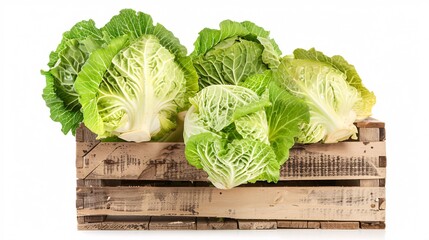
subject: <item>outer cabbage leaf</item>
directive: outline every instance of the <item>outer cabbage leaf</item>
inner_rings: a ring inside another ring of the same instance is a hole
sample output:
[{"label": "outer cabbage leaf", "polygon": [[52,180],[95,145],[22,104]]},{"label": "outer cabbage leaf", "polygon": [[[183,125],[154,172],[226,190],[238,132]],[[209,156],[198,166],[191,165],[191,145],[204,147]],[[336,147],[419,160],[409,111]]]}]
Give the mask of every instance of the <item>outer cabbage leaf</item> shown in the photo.
[{"label": "outer cabbage leaf", "polygon": [[116,135],[125,140],[139,142],[160,139],[176,127],[177,113],[186,106],[186,80],[183,72],[178,64],[174,61],[175,56],[162,46],[156,37],[152,35],[146,35],[127,46],[126,36],[114,39],[108,47],[94,51],[76,82],[76,89],[80,93],[86,125],[101,138]]},{"label": "outer cabbage leaf", "polygon": [[[266,70],[267,66],[262,62],[261,57],[264,48],[261,45],[251,41],[234,39],[233,38],[228,40],[234,43],[232,45],[226,48],[219,48],[211,51],[205,55],[194,59],[194,65],[200,77],[199,82],[201,87],[205,87],[217,84],[227,84],[238,85],[248,77],[254,74],[260,73]],[[235,42],[239,41],[239,43],[235,43]]]},{"label": "outer cabbage leaf", "polygon": [[[264,174],[269,165],[271,169],[280,169],[274,153],[270,146],[264,143],[255,140],[245,139],[234,140],[231,142],[216,135],[211,133],[202,133],[191,137],[186,145],[185,154],[188,161],[192,165],[207,172],[208,178],[217,188],[224,189],[229,189],[248,182]],[[279,171],[273,171],[278,175],[272,178],[277,182]],[[268,177],[272,175],[267,173]]]},{"label": "outer cabbage leaf", "polygon": [[[186,82],[186,99],[195,95],[198,90],[198,76],[192,64],[192,60],[187,55],[187,51],[185,47],[181,45],[179,39],[175,37],[173,33],[160,24],[153,25],[153,21],[150,15],[141,12],[137,12],[131,9],[125,9],[120,11],[120,13],[112,18],[101,30],[110,40],[124,35],[128,35],[131,41],[138,39],[143,36],[149,34],[154,35],[159,40],[160,44],[175,56],[175,62],[178,64],[185,76]],[[183,111],[190,107],[187,103],[180,111]]]},{"label": "outer cabbage leaf", "polygon": [[301,126],[308,123],[310,116],[308,106],[302,99],[295,96],[279,86],[273,80],[272,82],[273,76],[271,69],[261,74],[257,74],[250,77],[240,85],[255,91],[258,95],[265,96],[269,96],[270,105],[264,108],[265,110],[268,122],[269,136],[269,142],[275,153],[280,164],[283,164],[288,159],[289,153],[289,149],[295,144],[295,138],[301,134]]},{"label": "outer cabbage leaf", "polygon": [[172,33],[159,24],[154,26],[152,19],[149,15],[129,9],[125,9],[111,19],[101,30],[108,44],[104,47],[93,52],[79,75],[75,85],[79,95],[86,126],[101,138],[116,136],[127,141],[139,142],[152,140],[165,141],[176,141],[175,136],[179,136],[175,130],[181,129],[178,113],[187,110],[190,104],[188,98],[194,96],[198,89],[198,77],[190,58],[186,56],[186,49]]},{"label": "outer cabbage leaf", "polygon": [[265,93],[269,84],[272,80],[272,70],[268,70],[260,74],[255,74],[249,77],[243,82],[238,85],[242,86],[250,89],[256,93],[260,96]]},{"label": "outer cabbage leaf", "polygon": [[261,73],[270,68],[272,69],[278,66],[281,53],[277,45],[273,40],[269,38],[269,32],[249,21],[240,23],[228,20],[220,22],[220,29],[216,30],[207,28],[202,30],[199,34],[199,36],[194,44],[195,48],[192,54],[194,65],[200,77],[199,81],[200,87],[205,87],[210,85],[225,84],[239,85],[252,75]]},{"label": "outer cabbage leaf", "polygon": [[[247,114],[263,110],[265,106],[269,105],[268,99],[261,99],[256,93],[249,89],[242,87],[231,85],[215,85],[202,89],[195,97],[190,99],[190,101],[198,113],[201,124],[209,131],[219,132],[231,124],[237,119]],[[192,109],[191,114],[194,112]]]},{"label": "outer cabbage leaf", "polygon": [[303,99],[309,107],[310,113],[310,122],[303,127],[302,132],[297,141],[301,143],[313,143],[322,141],[326,143],[332,143],[345,140],[351,137],[356,138],[357,129],[353,123],[357,117],[353,107],[360,99],[359,93],[354,88],[347,84],[345,74],[327,64],[318,61],[297,59],[284,58],[281,63],[276,74],[276,81],[284,88],[294,95]]},{"label": "outer cabbage leaf", "polygon": [[369,91],[363,84],[361,79],[356,70],[354,66],[348,63],[342,56],[336,55],[332,57],[329,57],[323,54],[323,53],[312,48],[311,50],[297,49],[293,52],[296,59],[308,59],[322,62],[328,64],[344,73],[347,77],[346,80],[348,84],[355,88],[359,91],[361,97],[360,101],[356,102],[354,109],[357,114],[357,120],[361,120],[366,118],[372,115],[372,108],[376,102],[376,98],[373,92]]},{"label": "outer cabbage leaf", "polygon": [[80,110],[81,106],[78,100],[78,96],[74,87],[74,83],[82,67],[88,59],[90,53],[94,50],[100,47],[103,43],[102,35],[99,29],[95,28],[95,24],[92,20],[79,22],[68,31],[64,33],[61,41],[56,50],[50,54],[50,59],[48,65],[51,69],[42,72],[46,79],[46,87],[44,88],[42,96],[50,110],[52,120],[60,122],[62,126],[62,132],[66,135],[70,130],[74,136],[76,129],[82,121],[83,117]]},{"label": "outer cabbage leaf", "polygon": [[273,82],[268,85],[269,98],[271,105],[265,108],[268,122],[269,134],[269,141],[276,155],[279,164],[281,165],[287,161],[289,156],[289,150],[295,143],[295,138],[301,135],[301,126],[309,123],[310,117],[310,113],[307,105],[305,101],[293,95]]},{"label": "outer cabbage leaf", "polygon": [[85,125],[100,138],[108,137],[113,135],[106,133],[104,123],[99,113],[98,106],[98,98],[97,100],[99,86],[103,80],[104,74],[110,67],[113,57],[127,44],[128,38],[125,34],[123,37],[117,38],[110,42],[107,46],[94,51],[90,57],[87,64],[83,68],[75,82],[75,88],[80,97],[79,100],[82,105],[82,109],[84,116]]}]

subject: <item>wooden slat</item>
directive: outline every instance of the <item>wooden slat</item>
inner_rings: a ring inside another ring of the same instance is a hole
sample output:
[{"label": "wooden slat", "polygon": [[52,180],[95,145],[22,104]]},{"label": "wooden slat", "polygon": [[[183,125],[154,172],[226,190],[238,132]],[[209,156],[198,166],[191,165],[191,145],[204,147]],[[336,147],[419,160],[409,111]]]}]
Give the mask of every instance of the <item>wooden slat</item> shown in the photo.
[{"label": "wooden slat", "polygon": [[360,227],[360,223],[358,222],[321,222],[321,228],[324,229],[359,229]]},{"label": "wooden slat", "polygon": [[359,141],[364,142],[375,142],[380,141],[380,129],[378,128],[360,128],[359,131]]},{"label": "wooden slat", "polygon": [[232,219],[226,218],[210,218],[201,217],[197,218],[197,230],[229,230],[238,229],[238,225],[237,221]]},{"label": "wooden slat", "polygon": [[84,208],[77,210],[78,216],[95,215],[132,215],[163,216],[167,215],[186,216],[219,217],[241,219],[316,220],[361,221],[385,221],[385,211],[373,206],[378,204],[380,198],[385,198],[385,189],[378,187],[271,187],[267,188],[259,187],[239,187],[229,190],[222,190],[210,187],[78,187],[77,196],[84,199]]},{"label": "wooden slat", "polygon": [[84,124],[81,124],[76,130],[75,139],[76,137],[76,142],[97,142],[100,141],[96,139],[97,135],[91,132],[89,129],[84,126]]},{"label": "wooden slat", "polygon": [[309,228],[308,226],[308,222],[306,221],[279,221],[281,220],[277,221],[277,227],[280,228],[297,229],[305,229]]},{"label": "wooden slat", "polygon": [[[111,143],[100,143],[84,156],[82,162],[84,167],[78,169],[77,174],[78,179],[113,179],[146,180],[193,181],[207,181],[207,174],[203,171],[190,166],[184,157],[184,143],[163,143],[159,142],[141,143]],[[335,144],[316,144],[295,146],[290,152],[290,158],[283,166],[280,173],[280,180],[314,180],[357,179],[380,179],[385,178],[385,168],[378,167],[379,157],[385,155],[385,142],[372,142],[368,143],[358,142],[344,142]]]},{"label": "wooden slat", "polygon": [[88,152],[90,152],[95,146],[99,144],[99,142],[77,142],[76,145],[76,165],[77,171],[80,171],[81,168],[83,168],[84,162],[84,158]]},{"label": "wooden slat", "polygon": [[152,230],[196,230],[196,219],[194,218],[190,218],[184,217],[180,218],[176,217],[158,217],[154,216],[156,217],[151,217],[149,224],[149,229]]},{"label": "wooden slat", "polygon": [[[150,217],[144,216],[108,216],[97,222],[91,222],[81,221],[78,225],[78,229],[83,230],[144,230],[148,229]],[[89,216],[85,217],[86,218]]]},{"label": "wooden slat", "polygon": [[92,216],[85,216],[84,218],[84,222],[87,223],[103,222],[106,218],[106,215],[96,215]]},{"label": "wooden slat", "polygon": [[368,144],[361,142],[343,142],[334,144],[316,144],[297,146],[291,149],[289,159],[281,169],[281,180],[314,180],[357,179],[377,179],[385,177],[385,169],[377,167],[380,155],[385,155],[385,142],[372,142]]},{"label": "wooden slat", "polygon": [[148,219],[146,222],[106,222],[100,223],[99,231],[100,230],[146,230],[148,229],[149,221]]},{"label": "wooden slat", "polygon": [[[379,141],[380,139],[380,133],[379,128],[373,128],[367,127],[369,128],[359,128],[359,137],[360,141],[367,142]],[[360,180],[360,186],[367,187],[376,187],[380,186],[380,183],[378,179],[363,179],[365,180]],[[379,168],[379,161],[380,157],[379,155],[378,160],[374,161],[374,167]]]},{"label": "wooden slat", "polygon": [[273,229],[277,229],[277,222],[272,220],[238,220],[238,228],[242,230],[254,230]]},{"label": "wooden slat", "polygon": [[360,227],[363,229],[385,229],[385,223],[383,222],[361,222]]},{"label": "wooden slat", "polygon": [[355,125],[359,128],[383,128],[385,127],[385,123],[370,117],[370,118],[365,119],[361,121],[355,123]]},{"label": "wooden slat", "polygon": [[308,229],[320,229],[321,227],[321,226],[320,222],[316,221],[308,221],[307,224]]}]

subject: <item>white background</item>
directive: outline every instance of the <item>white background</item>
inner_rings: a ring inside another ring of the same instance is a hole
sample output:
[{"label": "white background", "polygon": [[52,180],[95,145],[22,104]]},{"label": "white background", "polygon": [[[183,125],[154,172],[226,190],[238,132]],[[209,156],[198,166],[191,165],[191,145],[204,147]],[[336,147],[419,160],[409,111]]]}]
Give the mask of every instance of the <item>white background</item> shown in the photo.
[{"label": "white background", "polygon": [[[272,0],[250,1],[217,0],[213,1],[54,1],[16,1],[1,2],[0,54],[1,108],[0,114],[1,156],[1,195],[0,214],[3,221],[0,225],[1,236],[4,240],[33,238],[52,239],[225,239],[343,239],[429,239],[429,234],[427,221],[429,216],[427,192],[429,159],[427,152],[428,139],[429,69],[429,19],[428,15],[429,5],[427,1],[276,1]],[[367,87],[376,93],[377,103],[373,112],[375,117],[386,122],[388,171],[387,184],[387,229],[379,231],[286,230],[264,231],[190,231],[92,232],[78,232],[76,228],[75,191],[74,138],[70,135],[65,136],[61,133],[59,124],[50,120],[49,111],[41,97],[45,81],[38,71],[46,68],[50,51],[55,49],[61,38],[61,34],[78,21],[93,18],[100,27],[123,8],[131,8],[151,14],[155,21],[161,23],[173,32],[191,52],[198,32],[204,27],[216,28],[220,20],[229,19],[240,21],[250,20],[268,29],[285,54],[290,54],[294,49],[315,47],[329,55],[340,54],[356,67]]]}]

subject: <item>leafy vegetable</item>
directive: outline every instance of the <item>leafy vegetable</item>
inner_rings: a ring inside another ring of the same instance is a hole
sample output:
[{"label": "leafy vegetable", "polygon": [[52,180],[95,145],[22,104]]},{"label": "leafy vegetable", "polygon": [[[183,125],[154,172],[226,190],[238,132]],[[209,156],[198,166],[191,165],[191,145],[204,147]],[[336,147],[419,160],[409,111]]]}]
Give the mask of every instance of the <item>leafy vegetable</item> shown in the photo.
[{"label": "leafy vegetable", "polygon": [[357,115],[357,120],[361,120],[366,118],[372,115],[372,108],[376,102],[376,98],[373,92],[371,92],[363,85],[362,81],[357,72],[354,66],[348,63],[342,56],[336,55],[332,57],[329,57],[323,54],[323,53],[312,48],[311,50],[297,49],[294,52],[294,57],[297,59],[306,59],[313,60],[329,64],[329,65],[345,74],[347,83],[353,87],[357,89],[360,94],[361,98],[353,107]]},{"label": "leafy vegetable", "polygon": [[201,88],[212,85],[219,84],[226,84],[239,85],[252,75],[261,73],[268,69],[274,69],[279,65],[281,52],[274,40],[269,38],[269,32],[249,21],[240,23],[228,20],[220,22],[220,29],[216,30],[207,28],[202,30],[199,34],[199,36],[194,44],[195,48],[191,55],[193,59],[193,63],[199,75],[199,83]]},{"label": "leafy vegetable", "polygon": [[[212,85],[201,90],[195,97],[190,99],[192,105],[186,115],[184,128],[185,152],[188,162],[192,165],[207,172],[209,180],[218,188],[229,189],[244,183],[262,180],[270,182],[278,182],[280,165],[287,160],[290,147],[294,144],[294,139],[299,133],[300,125],[308,121],[308,109],[305,103],[274,84],[266,80],[265,90],[260,96],[249,88],[232,85]],[[254,78],[264,79],[269,77],[269,73],[256,75],[248,80],[257,82],[256,88],[260,89],[260,82]],[[247,86],[253,86],[248,82]]]},{"label": "leafy vegetable", "polygon": [[[265,172],[268,165],[272,164],[272,167],[278,171],[279,167],[274,154],[270,146],[261,142],[248,139],[236,139],[230,142],[212,133],[204,133],[192,137],[186,150],[186,156],[190,163],[196,167],[204,169],[209,175],[208,179],[212,182],[215,187],[222,189],[229,189],[257,178]],[[273,179],[278,179],[278,176],[273,175]],[[267,174],[275,174],[275,172]]]},{"label": "leafy vegetable", "polygon": [[188,98],[196,93],[198,89],[197,76],[190,58],[186,56],[186,50],[174,35],[159,24],[153,26],[151,17],[141,12],[137,13],[132,10],[124,10],[118,15],[113,17],[101,30],[109,41],[107,45],[94,51],[89,58],[79,74],[75,84],[76,90],[80,97],[85,125],[100,138],[116,136],[125,140],[139,142],[153,140],[165,140],[177,126],[177,113],[185,110],[189,107]]},{"label": "leafy vegetable", "polygon": [[74,83],[83,66],[86,62],[91,52],[101,46],[103,43],[101,31],[95,27],[95,23],[91,20],[80,22],[73,26],[70,31],[64,33],[61,42],[55,51],[50,54],[50,60],[48,64],[50,69],[42,72],[46,79],[46,86],[43,91],[43,97],[47,105],[50,109],[51,117],[53,120],[61,123],[63,133],[67,134],[70,130],[74,135],[76,130],[83,118],[81,111],[81,105],[78,100],[78,95],[75,90]]},{"label": "leafy vegetable", "polygon": [[359,92],[353,87],[346,82],[347,75],[328,64],[323,62],[306,59],[299,59],[283,58],[276,74],[276,79],[282,87],[294,95],[303,99],[308,105],[310,112],[310,122],[302,127],[302,131],[297,140],[299,143],[315,143],[321,141],[327,143],[331,143],[345,140],[351,137],[356,138],[357,129],[353,123],[356,119],[356,114],[354,110],[354,106],[361,98]]}]

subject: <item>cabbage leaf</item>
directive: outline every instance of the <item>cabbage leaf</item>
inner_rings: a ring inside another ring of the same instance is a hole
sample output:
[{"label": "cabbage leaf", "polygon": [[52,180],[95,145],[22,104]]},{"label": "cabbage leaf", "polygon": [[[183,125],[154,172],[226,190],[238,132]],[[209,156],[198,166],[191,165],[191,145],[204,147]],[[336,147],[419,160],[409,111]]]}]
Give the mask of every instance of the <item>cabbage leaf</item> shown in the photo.
[{"label": "cabbage leaf", "polygon": [[362,80],[358,74],[354,66],[348,63],[342,56],[336,55],[332,57],[329,57],[323,54],[323,53],[312,48],[308,50],[298,49],[294,50],[293,54],[296,59],[308,59],[326,63],[345,74],[347,83],[351,86],[355,88],[359,91],[361,98],[353,107],[357,115],[357,121],[362,120],[372,115],[372,108],[376,102],[376,98],[374,93],[370,91],[363,85]]},{"label": "cabbage leaf", "polygon": [[292,59],[285,56],[282,60],[275,77],[280,86],[287,90],[294,95],[302,99],[308,105],[310,113],[310,122],[302,127],[301,133],[296,140],[301,143],[315,143],[321,141],[325,143],[332,143],[345,140],[349,138],[356,138],[357,129],[354,123],[356,116],[354,109],[355,104],[361,99],[358,91],[347,83],[346,79],[346,75],[342,72],[325,63],[317,61],[305,59]]},{"label": "cabbage leaf", "polygon": [[262,73],[268,69],[274,69],[279,65],[281,52],[274,40],[269,38],[269,32],[251,22],[247,21],[240,23],[229,20],[221,21],[219,30],[205,28],[200,32],[198,37],[194,44],[195,48],[191,55],[193,59],[193,63],[199,75],[199,84],[201,88],[212,85],[221,84],[239,85],[252,75]]},{"label": "cabbage leaf", "polygon": [[232,85],[212,85],[203,89],[189,102],[193,103],[186,116],[184,128],[185,154],[189,163],[197,168],[202,169],[208,173],[209,179],[217,188],[229,189],[244,183],[259,181],[277,182],[280,175],[280,166],[288,159],[289,149],[294,145],[294,138],[299,134],[300,126],[309,122],[309,113],[307,105],[300,99],[294,96],[270,81],[263,80],[271,77],[270,73],[256,75],[245,84],[250,87],[252,81],[257,82],[255,89],[261,89],[261,82],[254,79],[258,77],[265,83],[264,92],[259,95],[250,88]]},{"label": "cabbage leaf", "polygon": [[50,110],[50,116],[52,120],[62,123],[62,132],[66,134],[71,131],[74,136],[76,129],[83,120],[83,116],[80,110],[81,106],[78,100],[78,95],[75,90],[74,85],[75,81],[83,66],[86,62],[91,52],[100,47],[104,42],[102,34],[100,30],[96,28],[95,23],[91,20],[87,21],[82,21],[76,24],[68,31],[63,34],[63,38],[55,51],[51,52],[48,65],[49,70],[40,72],[45,76],[46,84],[42,96]]},{"label": "cabbage leaf", "polygon": [[93,52],[77,78],[75,88],[79,95],[86,126],[101,138],[116,136],[127,141],[141,142],[153,140],[164,141],[177,127],[178,113],[185,110],[189,107],[188,98],[198,91],[197,75],[190,58],[186,56],[186,50],[174,35],[159,24],[154,27],[151,17],[143,13],[130,10],[122,10],[119,15],[113,17],[110,22],[101,28],[108,42],[106,46],[98,49]]}]

